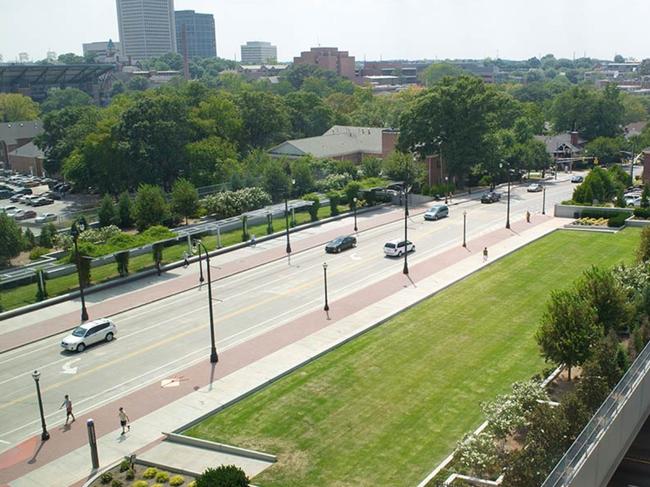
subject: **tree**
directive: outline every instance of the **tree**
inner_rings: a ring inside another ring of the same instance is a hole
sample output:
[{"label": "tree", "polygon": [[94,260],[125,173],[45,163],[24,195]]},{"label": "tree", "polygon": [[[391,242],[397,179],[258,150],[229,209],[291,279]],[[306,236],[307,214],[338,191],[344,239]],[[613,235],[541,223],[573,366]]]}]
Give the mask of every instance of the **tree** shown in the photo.
[{"label": "tree", "polygon": [[282,161],[273,161],[274,163],[269,165],[264,172],[264,190],[270,195],[273,202],[277,202],[285,198],[289,191],[290,180],[288,175],[281,162]]},{"label": "tree", "polygon": [[616,194],[617,189],[615,183],[612,178],[610,172],[596,165],[589,173],[581,184],[574,189],[573,195],[572,199],[577,202],[591,204],[594,199],[602,202],[611,200]]},{"label": "tree", "polygon": [[6,122],[25,121],[37,119],[39,115],[39,108],[38,104],[28,97],[21,94],[13,93],[0,93],[0,122]]},{"label": "tree", "polygon": [[198,207],[199,196],[196,187],[189,181],[183,178],[179,178],[173,185],[172,190],[172,209],[184,217],[186,225],[188,224],[188,218],[196,214]]},{"label": "tree", "polygon": [[301,138],[321,135],[329,129],[334,123],[335,116],[333,110],[323,102],[322,98],[313,93],[303,91],[291,92],[283,98],[288,108],[288,113],[292,129],[292,136],[295,138]]},{"label": "tree", "polygon": [[210,137],[191,143],[186,146],[186,151],[189,168],[190,179],[192,183],[198,186],[203,186],[224,183],[230,180],[231,177],[241,169],[237,159],[238,155],[234,144],[217,136],[210,136]]},{"label": "tree", "polygon": [[51,223],[50,223],[41,228],[41,232],[39,236],[38,243],[40,247],[48,248],[52,248],[54,245],[55,236],[58,234],[56,227]]},{"label": "tree", "polygon": [[394,151],[383,161],[382,172],[385,176],[397,181],[402,181],[412,183],[420,179],[424,173],[424,168],[423,164],[413,160],[412,155],[398,151]]},{"label": "tree", "polygon": [[616,63],[623,63],[625,62],[625,58],[621,55],[620,54],[616,54],[614,57],[613,61]]},{"label": "tree", "polygon": [[318,214],[320,207],[320,199],[318,195],[312,193],[303,196],[304,201],[311,201],[312,205],[308,209],[310,215],[310,219],[313,223],[319,220]]},{"label": "tree", "polygon": [[450,63],[434,63],[429,66],[420,73],[419,76],[420,81],[427,87],[432,87],[446,77],[457,77],[470,74],[468,72],[460,67]]},{"label": "tree", "polygon": [[81,64],[85,63],[85,58],[74,53],[68,53],[60,54],[57,59],[59,63],[64,64]]},{"label": "tree", "polygon": [[307,158],[302,158],[294,161],[291,165],[291,176],[294,181],[292,188],[294,196],[301,196],[314,190],[315,186],[314,178],[310,164],[310,160]]},{"label": "tree", "polygon": [[123,192],[120,196],[118,201],[117,210],[117,218],[119,227],[123,229],[131,226],[132,222],[132,206],[131,199],[128,192]]},{"label": "tree", "polygon": [[153,225],[161,225],[169,216],[169,209],[162,190],[157,186],[145,184],[141,184],[137,191],[133,211],[135,223],[140,232]]},{"label": "tree", "polygon": [[286,138],[290,126],[287,108],[281,98],[270,93],[260,92],[243,92],[238,95],[237,103],[243,118],[243,129],[244,139],[252,148],[265,148]]},{"label": "tree", "polygon": [[639,74],[644,75],[650,75],[650,59],[643,59],[638,69]]},{"label": "tree", "polygon": [[47,113],[65,108],[84,106],[92,105],[93,99],[86,93],[76,88],[50,88],[47,93],[47,96],[41,105],[42,113]]},{"label": "tree", "polygon": [[592,347],[601,335],[600,329],[596,323],[597,315],[590,303],[576,293],[569,291],[559,291],[552,294],[551,299],[543,316],[541,325],[536,334],[536,339],[546,360],[559,364],[566,364],[570,381],[571,378],[571,370],[574,365],[580,365],[590,356]]},{"label": "tree", "polygon": [[0,213],[0,265],[6,266],[9,262],[11,258],[16,257],[21,252],[23,244],[23,240],[20,229],[14,220],[6,215],[5,213]]},{"label": "tree", "polygon": [[379,177],[381,173],[382,169],[382,160],[376,157],[372,156],[367,156],[362,158],[362,168],[363,176],[367,178]]},{"label": "tree", "polygon": [[146,77],[142,76],[135,76],[128,81],[127,86],[128,90],[135,91],[144,91],[148,89],[149,85],[149,81]]},{"label": "tree", "polygon": [[120,276],[123,277],[127,276],[129,272],[129,262],[130,252],[127,250],[118,252],[113,255],[117,264],[117,269]]},{"label": "tree", "polygon": [[639,246],[637,250],[637,261],[640,263],[645,263],[650,261],[650,227],[644,226],[641,232]]},{"label": "tree", "polygon": [[114,224],[116,217],[115,210],[115,206],[112,197],[107,194],[102,198],[98,212],[98,218],[100,227],[108,226]]},{"label": "tree", "polygon": [[202,137],[206,137],[215,136],[225,140],[232,144],[238,145],[244,142],[243,137],[243,120],[241,111],[234,97],[229,93],[220,91],[199,102],[197,107],[193,108],[190,115],[191,122]]},{"label": "tree", "polygon": [[577,292],[586,303],[596,311],[596,322],[604,328],[604,332],[625,330],[630,322],[631,312],[625,291],[615,278],[611,270],[606,270],[593,267],[584,272],[582,278],[577,286]]},{"label": "tree", "polygon": [[196,487],[248,487],[249,481],[244,471],[235,465],[222,465],[214,469],[209,468],[196,478]]},{"label": "tree", "polygon": [[34,247],[36,246],[36,238],[31,229],[27,228],[24,233],[23,236],[25,250],[30,250]]},{"label": "tree", "polygon": [[361,189],[361,184],[355,181],[349,181],[344,189],[345,196],[346,194],[347,203],[352,207],[355,205],[354,198],[358,198],[359,193]]}]

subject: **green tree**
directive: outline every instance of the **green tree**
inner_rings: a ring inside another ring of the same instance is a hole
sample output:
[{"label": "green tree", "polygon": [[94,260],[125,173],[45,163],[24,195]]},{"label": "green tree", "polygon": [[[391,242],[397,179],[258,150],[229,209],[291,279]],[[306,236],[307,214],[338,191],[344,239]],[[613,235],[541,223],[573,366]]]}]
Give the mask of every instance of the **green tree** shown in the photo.
[{"label": "green tree", "polygon": [[288,109],[288,113],[292,129],[292,137],[297,138],[310,137],[320,135],[327,131],[334,123],[335,115],[333,111],[320,97],[315,94],[304,91],[291,92],[283,98]]},{"label": "green tree", "polygon": [[315,186],[314,178],[310,164],[310,160],[307,158],[301,158],[292,162],[291,167],[291,176],[294,181],[292,189],[294,196],[301,196],[314,190]]},{"label": "green tree", "polygon": [[596,323],[597,315],[590,303],[576,293],[568,291],[553,292],[550,301],[543,316],[541,325],[536,334],[536,339],[546,360],[559,364],[563,363],[567,366],[569,379],[571,379],[571,370],[573,366],[582,364],[590,355],[592,347],[601,335],[600,329]]},{"label": "green tree", "polygon": [[281,98],[270,93],[260,92],[243,92],[238,95],[237,103],[243,118],[243,129],[244,139],[252,148],[265,148],[286,138],[290,127],[287,107]]},{"label": "green tree", "polygon": [[50,88],[47,93],[47,96],[41,105],[42,113],[47,113],[65,108],[67,108],[91,105],[93,102],[92,98],[86,93],[76,88]]},{"label": "green tree", "polygon": [[21,252],[23,244],[23,238],[21,234],[21,230],[13,219],[9,217],[4,213],[0,213],[0,265],[6,266],[9,262],[11,258],[16,257]]},{"label": "green tree", "polygon": [[117,269],[120,276],[123,277],[127,276],[129,272],[129,262],[130,252],[127,250],[118,252],[113,255],[117,264]]},{"label": "green tree", "polygon": [[222,465],[214,469],[209,468],[196,478],[196,487],[248,487],[249,481],[244,471],[235,465]]},{"label": "green tree", "polygon": [[116,219],[115,205],[113,199],[110,195],[106,194],[101,200],[100,205],[98,212],[98,218],[100,227],[108,226],[114,224]]},{"label": "green tree", "polygon": [[38,243],[40,247],[48,248],[52,248],[54,245],[55,236],[58,234],[56,227],[51,223],[50,223],[41,228],[41,232],[39,236]]},{"label": "green tree", "polygon": [[577,285],[577,291],[579,295],[596,313],[596,322],[602,326],[606,334],[610,331],[624,331],[628,326],[631,316],[631,310],[625,291],[619,282],[614,276],[611,270],[607,270],[593,267],[584,272],[582,278]]},{"label": "green tree", "polygon": [[448,77],[456,78],[465,75],[470,75],[467,71],[456,65],[449,63],[443,62],[441,63],[434,63],[429,66],[420,73],[419,76],[420,81],[427,87],[431,87],[440,82],[443,78]]},{"label": "green tree", "polygon": [[157,186],[145,184],[141,184],[137,191],[133,208],[133,216],[138,230],[142,231],[151,226],[162,224],[169,216],[169,208],[162,190]]},{"label": "green tree", "polygon": [[363,157],[361,166],[364,177],[369,178],[379,177],[381,173],[382,169],[382,160],[379,158],[371,156]]},{"label": "green tree", "polygon": [[128,81],[127,86],[128,90],[135,91],[144,91],[148,89],[149,85],[149,81],[146,77],[142,76],[135,76]]},{"label": "green tree", "polygon": [[189,165],[190,180],[197,186],[203,186],[223,183],[229,181],[234,174],[240,171],[240,166],[237,160],[238,155],[234,144],[217,136],[211,136],[199,141],[190,143],[186,147],[187,160]]},{"label": "green tree", "polygon": [[603,164],[609,164],[620,161],[620,152],[623,146],[623,142],[620,138],[602,137],[598,137],[588,142],[585,148],[586,152],[589,156],[596,157]]},{"label": "green tree", "polygon": [[264,172],[264,190],[270,195],[273,202],[277,202],[285,198],[289,191],[290,183],[290,179],[281,161],[273,161],[274,163],[267,166]]},{"label": "green tree", "polygon": [[69,53],[60,54],[57,59],[59,63],[66,64],[85,64],[85,58],[74,53],[71,52]]},{"label": "green tree", "polygon": [[414,161],[412,156],[410,154],[397,151],[393,151],[383,162],[382,173],[387,177],[394,180],[412,183],[419,180],[424,176],[424,165],[418,161]]},{"label": "green tree", "polygon": [[641,232],[639,246],[637,250],[637,261],[641,263],[645,263],[650,261],[650,227],[644,226]]},{"label": "green tree", "polygon": [[320,199],[318,195],[313,193],[302,196],[305,201],[311,201],[312,205],[308,209],[310,216],[311,222],[315,222],[319,220],[318,214],[320,207]]},{"label": "green tree", "polygon": [[244,142],[243,137],[243,118],[234,96],[225,92],[222,91],[211,94],[207,99],[199,102],[198,106],[192,109],[190,116],[191,122],[201,137],[208,137],[215,136],[237,145]]},{"label": "green tree", "polygon": [[184,217],[186,225],[188,224],[188,218],[195,215],[198,209],[199,197],[196,187],[189,181],[183,178],[179,178],[173,185],[172,190],[172,209]]},{"label": "green tree", "polygon": [[25,250],[31,250],[36,244],[36,238],[30,228],[27,228],[24,233],[23,236]]},{"label": "green tree", "polygon": [[4,122],[27,121],[37,119],[39,115],[39,105],[30,98],[21,94],[13,93],[0,93],[0,122]]},{"label": "green tree", "polygon": [[609,172],[599,166],[595,166],[589,173],[581,184],[574,189],[573,196],[573,200],[577,202],[591,204],[594,199],[602,202],[611,200],[616,194],[617,188]]},{"label": "green tree", "polygon": [[131,199],[128,192],[123,192],[120,196],[118,201],[117,210],[117,218],[119,227],[123,229],[131,226],[132,222],[132,204]]},{"label": "green tree", "polygon": [[355,205],[354,198],[358,198],[359,193],[361,189],[361,184],[355,181],[349,181],[344,189],[346,197],[347,202],[351,207]]}]

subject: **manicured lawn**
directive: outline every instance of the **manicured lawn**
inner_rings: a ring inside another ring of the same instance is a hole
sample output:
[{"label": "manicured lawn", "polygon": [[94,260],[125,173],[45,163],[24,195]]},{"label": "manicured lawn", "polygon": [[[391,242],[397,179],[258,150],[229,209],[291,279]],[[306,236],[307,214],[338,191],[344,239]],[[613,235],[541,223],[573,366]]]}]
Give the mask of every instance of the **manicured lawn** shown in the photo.
[{"label": "manicured lawn", "polygon": [[463,435],[482,422],[479,404],[509,390],[511,383],[541,373],[546,367],[540,356],[533,337],[551,289],[567,287],[590,265],[608,266],[632,259],[640,232],[629,228],[617,235],[559,231],[505,258],[259,392],[208,419],[186,432],[190,435],[278,454],[279,462],[256,477],[254,483],[261,486],[414,486],[453,449]]},{"label": "manicured lawn", "polygon": [[[1,302],[4,310],[9,310],[36,302],[37,284],[29,284],[1,291]],[[77,274],[68,275],[48,280],[47,285],[48,296],[53,297],[70,292],[78,288]],[[119,277],[116,263],[95,267],[91,270],[91,283],[98,284]],[[153,268],[153,260],[151,252],[129,259],[129,270],[130,274]],[[187,249],[187,244],[183,242],[163,249],[163,264],[181,260]],[[237,230],[222,233],[221,238],[222,248],[242,242],[242,230]],[[249,233],[259,237],[267,235],[267,225],[249,226]],[[217,248],[217,237],[216,235],[203,237],[203,242],[210,251]],[[297,225],[309,222],[310,218],[309,214],[304,212],[296,212],[295,217]],[[273,228],[275,232],[284,231],[286,227],[284,218],[276,218],[273,222]],[[320,208],[318,214],[320,219],[328,218],[331,214],[329,205]],[[349,210],[348,206],[340,205],[338,210],[342,213]]]}]

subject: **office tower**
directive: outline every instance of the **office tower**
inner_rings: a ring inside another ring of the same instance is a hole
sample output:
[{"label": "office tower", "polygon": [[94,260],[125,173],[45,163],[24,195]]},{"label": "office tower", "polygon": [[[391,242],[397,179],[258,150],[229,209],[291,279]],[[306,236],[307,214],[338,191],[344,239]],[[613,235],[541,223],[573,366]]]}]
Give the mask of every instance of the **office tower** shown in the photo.
[{"label": "office tower", "polygon": [[269,42],[249,41],[246,44],[241,46],[241,64],[246,65],[273,64],[277,63],[277,48]]},{"label": "office tower", "polygon": [[175,21],[177,50],[181,55],[185,55],[184,37],[187,44],[187,54],[189,58],[194,58],[198,57],[207,58],[209,57],[213,58],[217,56],[216,49],[215,24],[213,15],[209,14],[197,13],[192,10],[184,10],[180,11],[175,11]]},{"label": "office tower", "polygon": [[176,52],[176,32],[174,18],[174,9],[173,0],[116,0],[119,32],[123,55],[134,61],[156,57],[172,52]]}]

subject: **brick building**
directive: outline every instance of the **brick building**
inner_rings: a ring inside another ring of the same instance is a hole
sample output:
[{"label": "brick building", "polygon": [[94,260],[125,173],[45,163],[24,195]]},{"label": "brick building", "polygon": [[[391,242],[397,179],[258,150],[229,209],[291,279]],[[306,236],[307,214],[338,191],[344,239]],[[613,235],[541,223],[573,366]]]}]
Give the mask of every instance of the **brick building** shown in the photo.
[{"label": "brick building", "polygon": [[35,120],[31,121],[21,121],[6,123],[0,123],[0,162],[9,163],[9,154],[20,147],[29,143],[38,135],[43,131],[42,125],[40,120]]},{"label": "brick building", "polygon": [[17,148],[9,153],[8,158],[9,167],[14,171],[18,173],[31,175],[40,177],[44,176],[43,164],[45,159],[45,154],[32,142],[30,142]]},{"label": "brick building", "polygon": [[340,76],[353,80],[355,79],[355,58],[349,55],[347,51],[339,51],[338,48],[324,47],[318,47],[316,48],[311,48],[310,51],[302,51],[300,57],[294,57],[293,63],[297,65],[301,64],[314,65],[324,69],[334,71]]}]

